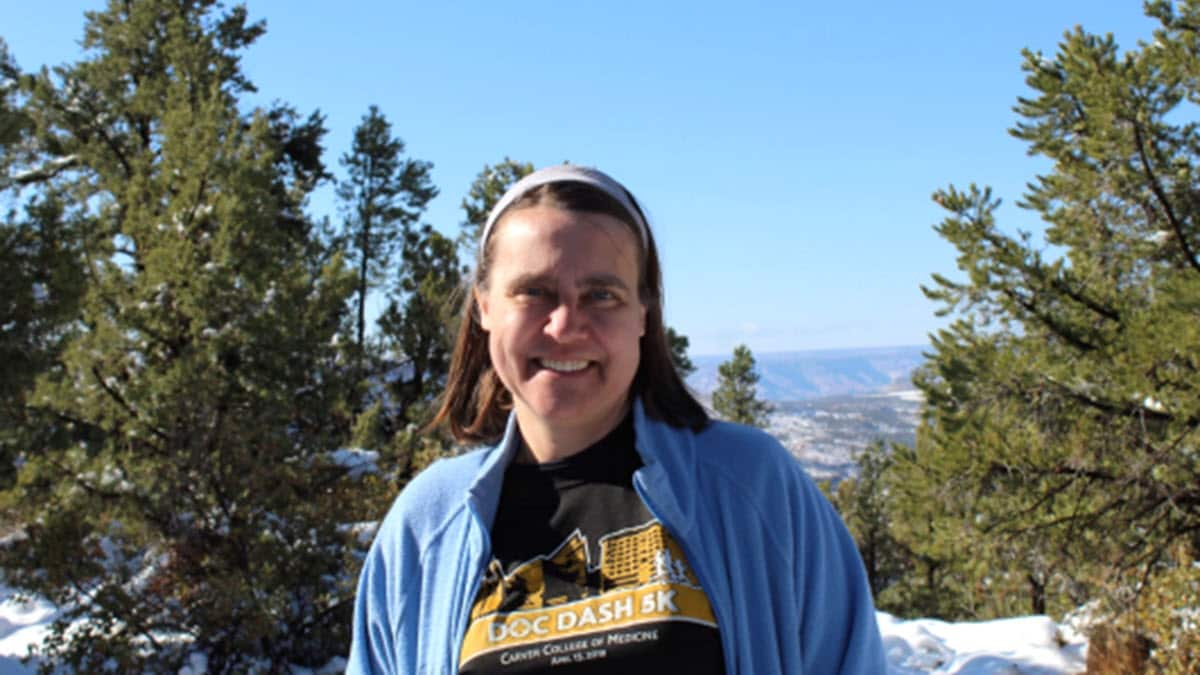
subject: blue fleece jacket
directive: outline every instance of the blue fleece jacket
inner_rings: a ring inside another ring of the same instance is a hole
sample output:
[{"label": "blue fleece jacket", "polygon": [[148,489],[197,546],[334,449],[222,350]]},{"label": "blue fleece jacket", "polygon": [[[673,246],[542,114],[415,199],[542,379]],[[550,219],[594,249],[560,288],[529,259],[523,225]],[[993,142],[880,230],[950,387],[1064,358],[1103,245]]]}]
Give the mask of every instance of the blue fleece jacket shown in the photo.
[{"label": "blue fleece jacket", "polygon": [[[868,585],[856,547],[835,511],[793,458],[769,434],[744,426],[716,421],[698,434],[647,418],[640,402],[634,402],[635,443],[645,465],[634,475],[635,488],[650,510],[680,542],[712,605],[719,626],[728,674],[882,675],[885,671],[885,659]],[[471,606],[490,555],[490,531],[506,468],[520,445],[512,418],[499,445],[433,463],[403,490],[381,525],[365,561],[359,584],[348,673],[454,675]]]}]

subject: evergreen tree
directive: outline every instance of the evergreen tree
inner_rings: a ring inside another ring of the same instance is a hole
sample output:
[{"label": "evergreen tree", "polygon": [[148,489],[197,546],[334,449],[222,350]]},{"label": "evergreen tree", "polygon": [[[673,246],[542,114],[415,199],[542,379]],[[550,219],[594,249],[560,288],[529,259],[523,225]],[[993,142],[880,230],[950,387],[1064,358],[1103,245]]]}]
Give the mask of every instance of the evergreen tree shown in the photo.
[{"label": "evergreen tree", "polygon": [[[345,651],[353,590],[352,539],[339,525],[360,520],[361,490],[331,451],[349,432],[348,384],[334,340],[355,281],[337,257],[327,259],[301,210],[305,197],[325,172],[320,160],[321,117],[300,118],[288,107],[243,114],[237,97],[253,89],[238,68],[239,53],[264,31],[240,6],[223,12],[214,0],[135,0],[89,13],[83,43],[88,55],[81,63],[24,78],[22,111],[33,129],[34,154],[21,178],[39,192],[26,211],[40,236],[60,226],[71,235],[65,244],[42,247],[57,260],[77,260],[84,283],[68,330],[49,333],[62,338],[24,405],[50,428],[24,450],[15,484],[3,494],[3,506],[23,532],[2,551],[6,582],[58,602],[65,614],[43,647],[45,659],[82,672],[175,672],[194,654],[205,655],[209,672],[283,671],[289,664],[319,666]],[[52,297],[76,283],[68,276],[46,282]]]},{"label": "evergreen tree", "polygon": [[359,352],[359,366],[362,370],[362,353],[365,348],[366,306],[367,295],[393,263],[393,255],[409,231],[414,227],[427,204],[438,192],[430,177],[431,163],[402,157],[405,145],[401,139],[392,136],[391,125],[377,107],[372,105],[355,131],[352,149],[340,160],[350,175],[338,185],[337,193],[347,214],[339,241],[357,272],[355,297],[357,305],[355,343]]},{"label": "evergreen tree", "polygon": [[718,367],[719,379],[718,386],[712,395],[712,405],[717,416],[729,421],[760,427],[765,427],[770,406],[757,398],[757,383],[760,377],[756,370],[755,361],[749,348],[743,344],[734,348],[732,359],[723,363]]},{"label": "evergreen tree", "polygon": [[24,205],[22,217],[0,223],[0,489],[10,487],[16,467],[27,449],[48,443],[58,426],[30,404],[29,399],[38,376],[56,364],[64,347],[76,331],[72,324],[77,317],[84,279],[81,266],[77,224],[68,217],[61,196],[49,190]]},{"label": "evergreen tree", "polygon": [[668,326],[665,331],[673,363],[681,378],[685,379],[696,371],[696,367],[688,356],[689,340],[686,335],[676,332],[673,328]]},{"label": "evergreen tree", "polygon": [[0,161],[5,168],[2,187],[7,187],[9,168],[20,141],[28,131],[29,121],[21,111],[17,97],[18,89],[19,70],[8,50],[6,41],[0,36]]},{"label": "evergreen tree", "polygon": [[424,422],[433,399],[441,392],[448,371],[458,294],[462,288],[464,270],[459,263],[458,244],[427,225],[409,230],[404,237],[401,259],[388,305],[379,320],[381,334],[399,357],[399,376],[393,379],[391,388],[397,418],[392,426]]},{"label": "evergreen tree", "polygon": [[458,240],[449,239],[428,225],[405,228],[402,239],[400,264],[396,268],[388,304],[378,320],[383,342],[397,355],[396,369],[389,378],[390,397],[387,413],[381,417],[383,436],[395,433],[406,425],[423,423],[433,399],[440,393],[448,367],[455,325],[455,314],[467,269],[460,263],[459,248],[467,249],[473,256],[482,227],[491,209],[511,184],[533,171],[533,165],[506,159],[494,166],[485,165],[473,182],[461,204],[466,216]]},{"label": "evergreen tree", "polygon": [[903,610],[903,606],[895,606],[883,593],[903,576],[907,563],[904,547],[897,542],[893,535],[894,510],[891,487],[888,483],[888,475],[893,462],[890,450],[882,440],[875,440],[856,456],[857,475],[839,482],[831,497],[832,502],[839,512],[855,540],[864,563],[873,595],[878,606],[885,611]]},{"label": "evergreen tree", "polygon": [[937,274],[926,293],[957,320],[935,336],[932,357],[916,378],[927,402],[915,451],[898,456],[896,468],[908,490],[903,520],[923,525],[903,538],[917,551],[953,567],[966,607],[987,614],[1017,611],[1064,611],[1100,591],[1116,611],[1128,607],[1165,571],[1177,568],[1168,552],[1183,545],[1186,559],[1196,558],[1200,528],[1200,319],[1200,143],[1200,126],[1188,114],[1200,96],[1200,1],[1149,2],[1146,10],[1161,22],[1151,42],[1122,52],[1112,39],[1076,30],[1067,34],[1053,58],[1026,51],[1024,66],[1032,93],[1018,100],[1019,121],[1012,133],[1050,163],[1049,172],[1034,179],[1020,205],[1045,222],[1045,246],[1028,233],[1007,234],[996,222],[997,201],[986,188],[946,188],[934,197],[950,213],[937,229],[957,250],[961,282]]},{"label": "evergreen tree", "polygon": [[[974,582],[980,575],[963,571],[972,569],[973,553],[961,536],[961,529],[968,518],[959,501],[954,501],[949,490],[933,483],[933,472],[924,470],[915,460],[915,449],[895,444],[892,453],[892,462],[885,472],[883,484],[889,487],[892,513],[889,534],[903,549],[906,559],[905,574],[888,588],[880,604],[901,615],[912,617],[940,617],[948,619],[972,619],[982,614],[980,603],[997,599],[989,593],[987,598],[980,598],[979,585]],[[918,431],[918,447],[924,446]]]},{"label": "evergreen tree", "polygon": [[[36,414],[26,403],[37,377],[55,362],[72,330],[83,285],[77,222],[70,216],[61,190],[49,186],[22,206],[21,211],[10,210],[0,222],[0,489],[9,487],[25,449],[49,442],[56,425]],[[38,181],[39,170],[28,165],[24,149],[31,141],[32,122],[22,109],[18,90],[19,70],[0,39],[0,181],[6,201],[18,202],[22,186]]]},{"label": "evergreen tree", "polygon": [[473,259],[476,246],[490,211],[512,184],[534,171],[533,164],[526,162],[518,162],[506,157],[502,161],[494,166],[485,164],[483,168],[472,183],[461,204],[466,217],[462,225],[461,242],[465,250],[469,252]]}]

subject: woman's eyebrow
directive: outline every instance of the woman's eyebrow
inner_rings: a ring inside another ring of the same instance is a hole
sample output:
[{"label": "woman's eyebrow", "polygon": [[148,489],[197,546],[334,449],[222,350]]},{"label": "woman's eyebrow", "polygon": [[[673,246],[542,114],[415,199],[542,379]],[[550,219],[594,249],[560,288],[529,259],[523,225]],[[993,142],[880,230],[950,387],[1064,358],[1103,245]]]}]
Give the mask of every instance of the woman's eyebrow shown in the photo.
[{"label": "woman's eyebrow", "polygon": [[[597,273],[582,277],[576,284],[577,288],[611,287],[628,291],[629,287],[618,275],[606,273]],[[510,280],[507,285],[508,288],[519,288],[529,286],[553,286],[557,284],[556,278],[551,274],[532,272],[518,275]]]},{"label": "woman's eyebrow", "polygon": [[512,288],[517,288],[526,286],[545,285],[549,285],[554,282],[550,274],[532,272],[521,274],[513,278],[508,282],[507,287]]},{"label": "woman's eyebrow", "polygon": [[577,283],[577,287],[615,287],[626,291],[630,289],[619,276],[605,273],[601,273],[584,277]]}]

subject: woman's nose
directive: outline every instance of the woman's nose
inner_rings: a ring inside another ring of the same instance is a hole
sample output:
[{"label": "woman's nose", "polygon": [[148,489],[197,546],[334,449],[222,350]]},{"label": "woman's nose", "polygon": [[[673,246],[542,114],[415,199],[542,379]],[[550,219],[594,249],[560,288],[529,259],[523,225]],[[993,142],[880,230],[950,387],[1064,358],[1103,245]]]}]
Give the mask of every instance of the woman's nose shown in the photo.
[{"label": "woman's nose", "polygon": [[583,334],[585,318],[581,310],[567,302],[560,302],[550,313],[545,328],[546,334],[561,342],[570,340]]}]

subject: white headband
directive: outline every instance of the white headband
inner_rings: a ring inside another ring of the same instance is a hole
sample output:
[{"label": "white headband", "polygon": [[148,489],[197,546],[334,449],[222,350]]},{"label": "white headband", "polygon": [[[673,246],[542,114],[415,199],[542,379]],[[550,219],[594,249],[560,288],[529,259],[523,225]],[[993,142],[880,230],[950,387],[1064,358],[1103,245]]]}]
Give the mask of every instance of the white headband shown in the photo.
[{"label": "white headband", "polygon": [[611,177],[596,169],[568,164],[562,164],[543,168],[526,176],[510,187],[490,212],[480,238],[480,252],[484,250],[488,237],[496,222],[503,213],[513,202],[532,189],[545,184],[561,182],[578,182],[587,184],[597,188],[617,201],[627,213],[638,229],[644,252],[649,250],[648,229],[640,210],[636,207],[625,188]]}]

